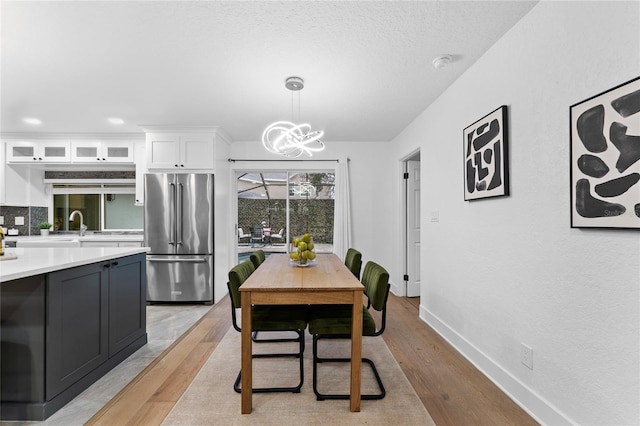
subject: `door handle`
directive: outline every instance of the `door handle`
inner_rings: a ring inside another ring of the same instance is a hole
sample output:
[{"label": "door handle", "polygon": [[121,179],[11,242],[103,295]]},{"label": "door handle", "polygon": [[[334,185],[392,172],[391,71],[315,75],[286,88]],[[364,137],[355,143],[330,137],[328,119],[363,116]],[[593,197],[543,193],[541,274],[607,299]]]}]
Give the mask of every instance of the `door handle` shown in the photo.
[{"label": "door handle", "polygon": [[150,258],[152,259],[147,258],[148,262],[163,263],[206,263],[206,259],[202,258],[192,259],[158,259]]},{"label": "door handle", "polygon": [[170,205],[171,216],[169,221],[170,223],[169,231],[171,240],[169,242],[170,245],[176,245],[176,232],[177,234],[176,227],[177,227],[176,223],[176,219],[177,191],[175,183],[170,183],[171,191],[171,207]]},{"label": "door handle", "polygon": [[[183,231],[183,194],[184,188],[182,183],[179,183],[177,187],[178,195],[177,209],[178,215],[177,213],[176,230],[176,245],[182,245]],[[179,234],[178,231],[178,225],[179,227]]]}]

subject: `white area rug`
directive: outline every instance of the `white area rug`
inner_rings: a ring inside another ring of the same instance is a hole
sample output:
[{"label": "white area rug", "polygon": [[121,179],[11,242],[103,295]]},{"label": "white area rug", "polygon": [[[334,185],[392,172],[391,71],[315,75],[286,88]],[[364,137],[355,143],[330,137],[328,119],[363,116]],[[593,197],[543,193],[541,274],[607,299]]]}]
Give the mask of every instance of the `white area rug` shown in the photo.
[{"label": "white area rug", "polygon": [[[386,397],[381,400],[361,401],[361,411],[356,413],[349,412],[349,400],[317,401],[312,389],[312,353],[311,338],[307,335],[307,343],[304,356],[305,368],[304,384],[301,393],[253,393],[253,412],[248,415],[240,415],[241,397],[232,388],[240,367],[240,334],[231,328],[166,419],[163,425],[240,425],[245,424],[268,425],[435,425],[433,421],[406,378],[381,337],[363,337],[363,356],[370,358],[375,362],[387,391]],[[253,364],[254,387],[269,386],[296,386],[298,378],[298,360],[294,358],[275,359],[254,359]],[[325,393],[331,387],[342,387],[338,393],[348,393],[349,381],[349,363],[320,364],[319,372],[320,390]],[[320,356],[348,356],[350,341],[320,341]],[[370,367],[363,363],[362,380],[362,393],[372,393],[378,391]],[[273,344],[259,344],[253,343],[254,353],[273,350]],[[284,351],[295,351],[295,345],[286,343]],[[278,345],[278,351],[283,351],[283,343]]]}]

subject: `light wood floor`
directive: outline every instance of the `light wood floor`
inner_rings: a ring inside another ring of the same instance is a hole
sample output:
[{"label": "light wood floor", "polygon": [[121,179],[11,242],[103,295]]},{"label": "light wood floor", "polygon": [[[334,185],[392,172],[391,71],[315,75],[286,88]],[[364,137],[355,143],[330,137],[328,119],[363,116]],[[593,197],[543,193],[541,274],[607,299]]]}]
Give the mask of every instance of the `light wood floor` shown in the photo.
[{"label": "light wood floor", "polygon": [[[401,298],[389,295],[387,328],[382,337],[437,425],[537,425],[537,423],[488,380],[434,331],[418,318],[419,298]],[[94,416],[86,425],[118,425],[133,424],[156,425],[162,422],[231,326],[230,304],[227,296],[217,304],[197,323],[151,364]]]},{"label": "light wood floor", "polygon": [[431,328],[418,318],[419,298],[399,298],[390,294],[388,302],[387,327],[382,336],[393,355],[437,425],[516,425],[521,426],[538,424],[438,334]]}]

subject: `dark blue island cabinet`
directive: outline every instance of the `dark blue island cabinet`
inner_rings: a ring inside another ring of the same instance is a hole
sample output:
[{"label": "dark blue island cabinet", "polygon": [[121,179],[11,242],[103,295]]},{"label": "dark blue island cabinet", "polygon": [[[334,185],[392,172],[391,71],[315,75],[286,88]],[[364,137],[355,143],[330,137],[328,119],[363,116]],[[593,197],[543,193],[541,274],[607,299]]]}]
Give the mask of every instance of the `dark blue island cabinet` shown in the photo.
[{"label": "dark blue island cabinet", "polygon": [[0,283],[0,420],[44,420],[66,404],[147,342],[146,325],[146,261],[143,253]]}]

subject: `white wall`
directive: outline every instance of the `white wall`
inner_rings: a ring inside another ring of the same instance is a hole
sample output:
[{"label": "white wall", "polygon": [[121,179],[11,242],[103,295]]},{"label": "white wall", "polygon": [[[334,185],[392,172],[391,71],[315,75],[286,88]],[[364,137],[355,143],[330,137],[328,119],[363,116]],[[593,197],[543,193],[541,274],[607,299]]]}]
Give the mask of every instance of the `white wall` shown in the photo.
[{"label": "white wall", "polygon": [[[640,2],[541,2],[393,141],[396,159],[421,148],[422,222],[421,316],[544,424],[640,424],[640,233],[630,230],[570,229],[569,146],[569,106],[640,75]],[[511,196],[472,202],[463,202],[463,129],[504,103],[509,107]],[[533,371],[520,363],[521,342],[533,347]],[[440,211],[440,223],[429,222],[429,211]]]},{"label": "white wall", "polygon": [[216,145],[215,156],[215,173],[214,226],[214,300],[215,304],[226,295],[228,291],[226,283],[228,279],[227,275],[230,268],[229,265],[233,263],[232,257],[235,253],[228,242],[235,241],[233,225],[234,221],[230,216],[230,202],[235,195],[229,193],[231,172],[228,160],[229,154],[229,144],[221,137]]}]

